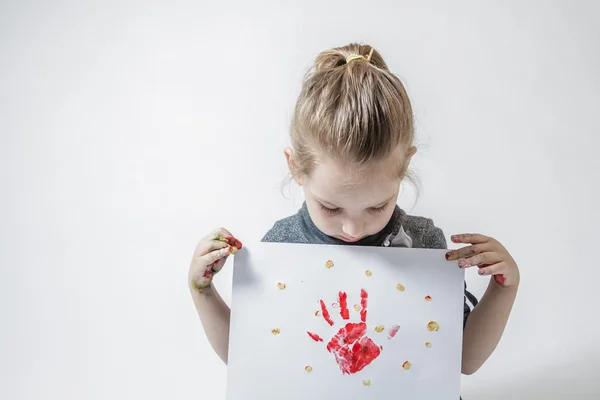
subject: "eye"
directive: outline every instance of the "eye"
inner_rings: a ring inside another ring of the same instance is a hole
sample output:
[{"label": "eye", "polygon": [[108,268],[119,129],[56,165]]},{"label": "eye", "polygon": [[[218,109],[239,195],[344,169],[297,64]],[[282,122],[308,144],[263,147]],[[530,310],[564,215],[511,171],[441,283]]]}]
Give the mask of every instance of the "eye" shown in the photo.
[{"label": "eye", "polygon": [[384,212],[383,211],[387,208],[388,204],[387,204],[384,205],[379,207],[369,209],[373,212],[376,213]]},{"label": "eye", "polygon": [[322,210],[331,215],[336,215],[340,213],[341,213],[342,209],[340,208],[336,208],[334,209],[326,207],[323,204],[319,203],[320,206]]}]

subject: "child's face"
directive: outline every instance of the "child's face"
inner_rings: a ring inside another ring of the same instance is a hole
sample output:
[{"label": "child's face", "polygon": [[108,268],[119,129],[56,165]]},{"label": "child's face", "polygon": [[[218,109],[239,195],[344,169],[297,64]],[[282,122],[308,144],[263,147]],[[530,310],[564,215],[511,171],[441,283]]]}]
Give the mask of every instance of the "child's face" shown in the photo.
[{"label": "child's face", "polygon": [[[303,178],[301,182],[304,190],[307,205],[311,218],[317,227],[325,234],[349,242],[355,242],[367,236],[375,234],[382,230],[389,221],[396,205],[401,181],[393,178],[393,172],[397,167],[397,158],[391,156],[390,159],[381,162],[363,173],[350,172],[348,168],[333,161],[326,161],[316,166],[308,177]],[[346,182],[355,182],[350,184]]]}]

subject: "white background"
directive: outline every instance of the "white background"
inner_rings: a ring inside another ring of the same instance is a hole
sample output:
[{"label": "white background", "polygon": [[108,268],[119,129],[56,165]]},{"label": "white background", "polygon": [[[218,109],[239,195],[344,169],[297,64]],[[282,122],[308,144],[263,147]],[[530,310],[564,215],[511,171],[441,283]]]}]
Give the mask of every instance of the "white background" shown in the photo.
[{"label": "white background", "polygon": [[[413,164],[422,182],[421,197],[415,207],[411,189],[400,200],[410,213],[431,217],[448,234],[474,230],[500,239],[514,255],[522,271],[521,291],[502,341],[488,362],[473,376],[463,377],[464,399],[592,399],[600,393],[600,338],[597,319],[599,193],[600,81],[600,6],[594,1],[329,1],[208,2],[190,1],[4,2],[0,3],[0,397],[4,399],[159,399],[224,398],[226,370],[207,343],[187,289],[187,269],[197,239],[222,224],[243,240],[259,238],[278,219],[295,212],[303,199],[298,189],[279,191],[286,172],[283,154],[292,108],[307,66],[320,50],[358,40],[376,46],[405,83],[415,109],[420,151]],[[225,299],[230,300],[231,267],[217,279]],[[466,280],[478,297],[487,283],[469,270]]]}]

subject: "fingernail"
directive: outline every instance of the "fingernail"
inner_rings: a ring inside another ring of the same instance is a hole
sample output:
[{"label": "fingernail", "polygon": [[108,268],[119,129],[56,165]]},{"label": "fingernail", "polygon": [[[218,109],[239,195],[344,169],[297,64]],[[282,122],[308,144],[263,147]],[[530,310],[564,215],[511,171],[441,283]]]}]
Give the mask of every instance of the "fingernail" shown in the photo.
[{"label": "fingernail", "polygon": [[452,261],[458,259],[456,252],[452,251],[447,253],[446,254],[446,258],[448,261]]},{"label": "fingernail", "polygon": [[450,258],[451,252],[447,252],[445,255],[446,260],[450,260]]},{"label": "fingernail", "polygon": [[483,275],[485,274],[485,270],[483,269],[479,269],[478,272],[479,275]]},{"label": "fingernail", "polygon": [[451,238],[452,241],[457,241],[458,239],[459,238],[455,235],[452,235]]},{"label": "fingernail", "polygon": [[470,266],[468,262],[465,261],[467,260],[462,259],[461,261],[460,259],[458,263],[460,268],[465,268]]}]

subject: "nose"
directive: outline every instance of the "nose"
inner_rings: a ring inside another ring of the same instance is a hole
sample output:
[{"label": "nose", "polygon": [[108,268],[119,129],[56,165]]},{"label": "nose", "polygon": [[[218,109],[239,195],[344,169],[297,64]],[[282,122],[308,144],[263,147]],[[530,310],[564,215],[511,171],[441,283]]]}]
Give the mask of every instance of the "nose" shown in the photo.
[{"label": "nose", "polygon": [[349,238],[358,238],[362,236],[364,232],[364,221],[361,219],[349,219],[344,222],[342,228],[345,236]]}]

